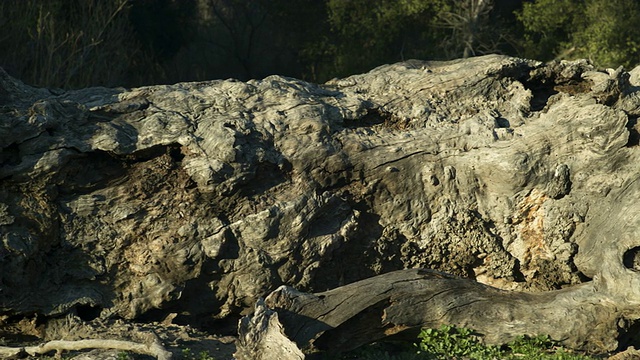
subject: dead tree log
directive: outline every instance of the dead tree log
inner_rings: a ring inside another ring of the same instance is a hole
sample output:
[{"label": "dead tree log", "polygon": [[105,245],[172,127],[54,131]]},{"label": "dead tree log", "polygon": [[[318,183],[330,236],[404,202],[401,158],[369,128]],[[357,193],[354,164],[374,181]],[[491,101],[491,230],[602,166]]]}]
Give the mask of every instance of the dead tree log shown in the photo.
[{"label": "dead tree log", "polygon": [[[422,293],[427,300],[368,285],[357,307],[335,313],[325,332],[307,335],[319,347],[334,334],[367,317],[356,315],[369,311],[380,335],[409,326],[401,311],[426,300],[431,306],[419,311],[426,325],[433,316],[479,329],[498,342],[503,335],[484,330],[480,304],[493,305],[494,316],[510,326],[498,327],[505,335],[539,329],[572,346],[607,351],[639,341],[631,335],[640,324],[639,264],[640,234],[640,155],[638,70],[598,70],[585,61],[544,63],[502,56],[486,56],[448,62],[408,61],[319,85],[277,76],[246,82],[228,80],[126,89],[93,88],[69,91],[34,89],[0,71],[0,319],[18,319],[36,314],[40,322],[72,312],[87,321],[112,317],[135,319],[151,314],[158,319],[173,313],[187,323],[233,320],[252,309],[257,300],[284,284],[309,294],[336,291],[329,298],[340,298],[341,286],[401,269],[430,268],[470,280],[431,278],[416,272],[404,291]],[[535,316],[516,318],[522,308],[535,309]],[[289,337],[288,324],[285,313],[278,314]],[[462,309],[473,310],[465,321]],[[446,300],[461,306],[450,309]],[[548,329],[541,323],[558,325]]]},{"label": "dead tree log", "polygon": [[614,347],[619,325],[619,315],[608,306],[610,299],[594,289],[594,284],[584,284],[567,289],[540,293],[525,293],[500,290],[480,283],[429,270],[413,269],[391,272],[324,292],[312,294],[298,292],[294,289],[284,286],[271,293],[266,300],[266,304],[278,313],[286,334],[302,348],[333,352],[339,352],[353,349],[369,343],[385,339],[415,341],[421,328],[437,328],[441,325],[450,324],[474,329],[490,344],[503,344],[513,340],[518,336],[546,334],[572,348],[586,348],[593,351]]}]

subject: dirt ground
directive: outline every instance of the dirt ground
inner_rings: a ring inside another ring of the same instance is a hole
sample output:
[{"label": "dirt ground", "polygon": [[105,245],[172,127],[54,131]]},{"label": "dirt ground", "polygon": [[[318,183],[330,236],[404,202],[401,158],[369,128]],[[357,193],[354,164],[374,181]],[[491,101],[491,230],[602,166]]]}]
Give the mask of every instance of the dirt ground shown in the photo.
[{"label": "dirt ground", "polygon": [[[52,340],[71,340],[92,339],[125,340],[145,344],[149,343],[155,334],[166,350],[173,354],[172,358],[179,360],[231,360],[235,351],[236,337],[225,335],[216,335],[193,328],[189,326],[173,324],[169,321],[148,323],[137,323],[121,320],[112,320],[108,322],[93,321],[87,322],[73,316],[67,316],[63,318],[49,321],[45,324],[39,324],[38,318],[24,319],[14,322],[7,318],[0,318],[0,346],[11,347],[19,347],[39,345]],[[150,356],[128,353],[118,350],[88,349],[84,351],[62,352],[62,359],[85,360],[135,360],[154,359]],[[55,356],[55,351],[43,356],[26,358],[30,359],[41,359]]]},{"label": "dirt ground", "polygon": [[[154,337],[158,338],[165,349],[173,354],[172,359],[179,360],[232,360],[236,347],[237,338],[230,335],[218,335],[196,329],[190,326],[173,324],[170,317],[161,322],[138,323],[124,320],[95,321],[85,321],[72,315],[57,319],[49,319],[44,323],[36,317],[32,318],[13,319],[0,316],[0,347],[10,347],[17,348],[38,345],[54,340],[74,340],[89,339],[122,340],[145,344],[150,343]],[[96,349],[87,349],[82,351],[69,351],[61,353],[61,357],[52,352],[36,357],[22,357],[22,359],[47,360],[61,358],[67,360],[151,360],[155,357],[130,352],[126,353],[120,350]],[[622,360],[640,359],[640,351],[631,347],[626,350],[603,358]]]}]

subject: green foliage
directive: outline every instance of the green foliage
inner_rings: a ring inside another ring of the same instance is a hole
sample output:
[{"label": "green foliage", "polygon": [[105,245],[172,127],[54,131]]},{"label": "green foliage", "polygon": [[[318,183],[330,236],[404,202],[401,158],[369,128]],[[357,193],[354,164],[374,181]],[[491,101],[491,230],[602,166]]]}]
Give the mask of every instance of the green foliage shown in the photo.
[{"label": "green foliage", "polygon": [[558,55],[568,51],[572,45],[572,38],[574,30],[580,27],[579,22],[583,18],[584,8],[582,1],[574,0],[537,0],[533,2],[524,2],[521,10],[516,12],[516,17],[523,25],[525,32],[522,40],[525,56],[542,60],[550,60]]},{"label": "green foliage", "polygon": [[437,13],[448,9],[447,0],[354,0],[350,1],[336,0],[327,0],[327,14],[332,33],[333,63],[333,72],[339,76],[368,70],[382,63],[399,61],[407,58],[424,56],[435,49],[443,31],[434,27]]},{"label": "green foliage", "polygon": [[206,351],[202,351],[197,354],[194,354],[192,350],[188,348],[184,349],[183,348],[180,359],[185,360],[214,360],[216,359],[212,356]]},{"label": "green foliage", "polygon": [[277,74],[318,82],[367,71],[379,65],[409,59],[442,60],[497,52],[545,60],[587,57],[600,67],[635,66],[640,60],[640,29],[635,23],[640,16],[640,3],[635,0],[366,0],[183,0],[2,0],[0,6],[0,64],[10,74],[30,84],[49,87],[75,88],[99,85],[110,86],[129,86],[234,77],[243,80]]},{"label": "green foliage", "polygon": [[621,65],[630,68],[638,64],[640,60],[640,29],[637,25],[637,20],[640,16],[640,5],[637,0],[588,0],[584,18],[584,26],[574,34],[574,41],[579,48],[577,56],[590,58],[595,64],[604,67],[617,67]]},{"label": "green foliage", "polygon": [[507,349],[507,359],[542,360],[586,360],[591,359],[590,357],[578,354],[571,353],[559,346],[547,336],[539,336],[533,337],[521,336],[512,342],[506,345]]},{"label": "green foliage", "polygon": [[635,22],[640,15],[640,4],[635,0],[537,0],[533,2],[525,2],[521,10],[515,14],[526,31],[521,42],[525,56],[545,60],[556,58],[589,58],[598,66],[615,68],[621,65],[630,68],[638,64],[640,56],[640,29]]},{"label": "green foliage", "polygon": [[130,360],[130,357],[128,353],[123,351],[117,354],[116,360]]},{"label": "green foliage", "polygon": [[429,359],[442,359],[442,360],[454,358],[489,359],[502,356],[502,351],[497,347],[482,344],[479,338],[473,334],[471,330],[448,325],[444,325],[439,329],[423,329],[419,335],[420,343],[417,345],[419,349],[418,354],[424,354]]},{"label": "green foliage", "polygon": [[493,346],[483,344],[478,336],[470,329],[447,325],[444,325],[438,329],[423,329],[418,336],[420,341],[411,348],[402,348],[391,351],[382,344],[375,344],[344,354],[340,359],[377,360],[429,360],[462,359],[480,360],[491,359],[522,360],[587,360],[592,358],[578,354],[574,354],[560,347],[547,336],[539,336],[533,337],[521,336],[512,342],[502,346]]},{"label": "green foliage", "polygon": [[510,343],[508,345],[510,352],[514,354],[533,354],[538,353],[541,349],[545,349],[544,350],[553,348],[556,344],[547,336],[538,336],[533,338],[524,336],[517,337],[517,339]]},{"label": "green foliage", "polygon": [[512,342],[500,347],[496,346],[484,345],[472,330],[445,325],[438,329],[423,329],[420,334],[419,353],[424,353],[426,359],[449,359],[454,358],[479,359],[493,359],[498,358],[502,359],[547,360],[585,360],[590,358],[582,355],[572,354],[559,347],[547,336],[527,337],[523,335]]}]

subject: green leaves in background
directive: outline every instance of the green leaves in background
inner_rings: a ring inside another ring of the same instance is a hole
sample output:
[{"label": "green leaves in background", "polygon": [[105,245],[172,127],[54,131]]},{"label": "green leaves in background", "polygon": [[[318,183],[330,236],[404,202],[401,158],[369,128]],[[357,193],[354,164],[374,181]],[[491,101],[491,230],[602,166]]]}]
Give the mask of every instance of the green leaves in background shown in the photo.
[{"label": "green leaves in background", "polygon": [[233,77],[242,80],[277,74],[317,82],[367,71],[379,65],[410,59],[443,60],[494,53],[533,58],[541,60],[588,58],[601,67],[632,67],[640,62],[640,27],[636,26],[636,19],[640,18],[640,6],[637,0],[301,0],[2,0],[0,6],[0,65],[12,75],[30,84],[49,87],[76,88],[100,85],[109,86],[135,86]]}]

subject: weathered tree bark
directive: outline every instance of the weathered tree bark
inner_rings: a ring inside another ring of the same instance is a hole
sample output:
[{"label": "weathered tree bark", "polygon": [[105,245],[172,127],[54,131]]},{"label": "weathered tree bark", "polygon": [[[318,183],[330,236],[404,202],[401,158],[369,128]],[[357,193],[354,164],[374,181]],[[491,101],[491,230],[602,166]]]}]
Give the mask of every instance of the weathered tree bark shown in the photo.
[{"label": "weathered tree bark", "polygon": [[485,341],[492,344],[505,344],[520,336],[545,334],[562,341],[568,346],[596,351],[617,346],[618,314],[606,305],[609,299],[595,291],[593,284],[582,284],[568,289],[537,293],[527,293],[501,290],[476,282],[428,270],[414,269],[391,272],[321,293],[313,294],[301,293],[289,287],[283,286],[270,294],[266,301],[269,307],[278,312],[286,334],[302,348],[336,352],[350,350],[372,342],[384,339],[415,341],[420,330],[424,328],[436,328],[446,324],[452,324],[473,329],[483,336]]},{"label": "weathered tree bark", "polygon": [[[163,317],[172,312],[183,322],[235,319],[252,311],[255,302],[284,284],[308,294],[285,303],[272,302],[288,336],[302,345],[311,340],[318,348],[344,330],[373,321],[372,336],[448,321],[476,328],[496,342],[518,333],[545,332],[571,346],[606,351],[637,341],[631,335],[640,318],[640,267],[636,258],[640,244],[640,181],[637,119],[640,114],[639,71],[598,71],[584,61],[545,64],[503,56],[487,56],[449,62],[406,61],[321,85],[275,76],[245,83],[231,80],[126,89],[93,88],[71,91],[34,89],[0,72],[0,315],[7,320],[38,314],[40,321],[72,312],[84,319]],[[324,330],[312,324],[303,337],[289,330],[288,310],[295,318],[305,300],[331,311]],[[335,300],[364,285],[368,289],[351,309],[317,301],[319,295]],[[431,268],[466,279],[434,278],[419,271],[392,272],[412,268]],[[392,288],[385,288],[374,275],[409,277]],[[405,319],[401,309],[411,309],[420,324]],[[495,332],[485,325],[493,316]],[[53,329],[42,336],[55,340]],[[267,302],[288,298],[272,295]],[[477,309],[491,309],[488,316]]]},{"label": "weathered tree bark", "polygon": [[243,318],[239,325],[237,350],[233,357],[238,360],[268,360],[272,359],[289,360],[302,360],[306,357],[293,342],[284,334],[282,326],[279,321],[277,313],[267,308],[262,300],[259,300],[256,306],[255,311],[251,316]]}]

